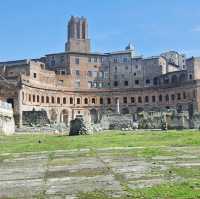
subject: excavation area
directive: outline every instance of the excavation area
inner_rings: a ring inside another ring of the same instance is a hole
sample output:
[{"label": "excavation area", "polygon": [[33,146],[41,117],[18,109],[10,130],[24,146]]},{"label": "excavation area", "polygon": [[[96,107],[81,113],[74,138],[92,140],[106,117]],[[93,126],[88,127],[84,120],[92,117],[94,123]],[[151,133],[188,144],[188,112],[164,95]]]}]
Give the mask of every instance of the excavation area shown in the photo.
[{"label": "excavation area", "polygon": [[96,135],[72,137],[42,134],[25,134],[0,137],[0,199],[11,199],[18,198],[23,199],[30,198],[41,199],[45,198],[54,199],[109,199],[118,198],[122,199],[135,198],[160,198],[164,199],[171,198],[200,198],[200,135],[199,131],[165,131],[153,132],[143,131],[133,132],[107,131]]}]

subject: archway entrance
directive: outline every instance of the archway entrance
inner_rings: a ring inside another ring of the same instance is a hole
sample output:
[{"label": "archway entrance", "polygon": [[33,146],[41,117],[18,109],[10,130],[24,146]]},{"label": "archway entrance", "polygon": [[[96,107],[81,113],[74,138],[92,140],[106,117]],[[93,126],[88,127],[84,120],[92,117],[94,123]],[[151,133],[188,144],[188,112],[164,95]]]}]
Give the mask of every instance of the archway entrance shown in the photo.
[{"label": "archway entrance", "polygon": [[67,124],[65,125],[68,126],[69,122],[69,117],[68,110],[63,110],[61,113],[60,118],[60,122]]},{"label": "archway entrance", "polygon": [[91,111],[90,109],[91,123],[95,124],[98,123],[98,113],[96,109],[92,109]]}]

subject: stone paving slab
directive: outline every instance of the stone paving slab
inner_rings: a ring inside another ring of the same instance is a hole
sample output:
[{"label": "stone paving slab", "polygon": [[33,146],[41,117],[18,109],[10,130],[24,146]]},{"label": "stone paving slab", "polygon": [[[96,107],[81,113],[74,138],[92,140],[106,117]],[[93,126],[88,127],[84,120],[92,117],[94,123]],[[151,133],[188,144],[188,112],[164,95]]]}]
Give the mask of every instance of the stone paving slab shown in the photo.
[{"label": "stone paving slab", "polygon": [[[121,148],[109,148],[93,150],[86,149],[35,153],[13,154],[0,155],[0,199],[11,198],[29,199],[32,198],[38,199],[40,195],[44,198],[53,199],[77,199],[77,194],[81,192],[89,192],[97,190],[104,191],[114,197],[119,198],[123,195],[129,194],[126,191],[127,186],[131,189],[149,187],[163,183],[170,182],[177,182],[184,179],[182,179],[174,174],[169,176],[167,172],[171,167],[190,168],[200,168],[200,147],[192,148],[178,148],[176,147],[166,148],[167,151],[178,151],[177,155],[169,156],[155,156],[147,158],[141,157],[136,157],[126,154],[126,150],[130,151],[139,150],[144,148]],[[125,152],[123,156],[122,150]],[[115,155],[119,153],[120,155]]]}]

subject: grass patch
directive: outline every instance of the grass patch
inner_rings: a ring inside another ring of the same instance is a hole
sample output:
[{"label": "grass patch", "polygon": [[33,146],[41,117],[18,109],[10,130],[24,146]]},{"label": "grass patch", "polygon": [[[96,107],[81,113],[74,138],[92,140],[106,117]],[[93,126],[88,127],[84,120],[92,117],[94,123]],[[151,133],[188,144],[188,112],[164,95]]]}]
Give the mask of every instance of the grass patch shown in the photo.
[{"label": "grass patch", "polygon": [[[157,146],[200,146],[200,135],[199,131],[192,131],[186,130],[184,131],[179,131],[157,132],[142,132],[138,133],[132,132],[128,132],[124,134],[120,131],[108,131],[104,133],[86,136],[77,136],[73,137],[65,136],[56,136],[44,134],[40,134],[4,136],[0,136],[0,153],[12,153],[31,152],[50,151],[71,149],[92,148],[117,147],[136,147],[140,146],[144,147]],[[38,142],[40,139],[41,143]]]},{"label": "grass patch", "polygon": [[104,155],[108,155],[116,157],[127,157],[144,158],[152,158],[158,156],[176,156],[181,153],[180,152],[174,151],[170,151],[165,148],[159,148],[148,147],[144,148],[137,149],[121,150],[114,150],[106,151],[106,153],[98,152],[99,154]]},{"label": "grass patch", "polygon": [[141,199],[139,198],[148,199],[153,199],[157,198],[162,199],[175,199],[173,198],[180,199],[195,199],[200,198],[200,180],[196,180],[191,181],[178,184],[165,184],[148,188],[141,189],[135,190],[132,191],[133,198],[136,198]]},{"label": "grass patch", "polygon": [[193,166],[191,167],[172,167],[170,170],[172,173],[185,178],[199,178],[200,180],[200,167],[197,167]]}]

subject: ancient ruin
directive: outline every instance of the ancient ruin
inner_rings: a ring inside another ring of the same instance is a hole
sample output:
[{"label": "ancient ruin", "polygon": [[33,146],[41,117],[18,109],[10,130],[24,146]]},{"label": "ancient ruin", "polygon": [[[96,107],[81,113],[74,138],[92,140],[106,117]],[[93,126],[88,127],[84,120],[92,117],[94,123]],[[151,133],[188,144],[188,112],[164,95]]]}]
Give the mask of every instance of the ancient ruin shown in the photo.
[{"label": "ancient ruin", "polygon": [[[115,52],[103,53],[99,53],[91,52],[90,41],[88,34],[88,26],[87,19],[83,17],[76,17],[72,16],[68,24],[68,34],[67,41],[65,45],[65,52],[49,54],[37,59],[0,62],[0,99],[12,104],[16,125],[20,127],[24,125],[30,125],[31,123],[52,124],[60,123],[69,126],[71,120],[82,117],[85,122],[94,124],[99,123],[103,117],[109,113],[126,115],[130,114],[131,119],[135,113],[146,112],[165,112],[170,109],[176,110],[178,114],[182,112],[187,112],[189,118],[195,117],[195,122],[199,116],[193,116],[200,111],[200,57],[195,57],[187,58],[186,55],[173,51],[163,53],[157,56],[147,58],[137,55],[134,47],[130,43],[124,50]],[[192,126],[191,120],[187,126]]]}]

